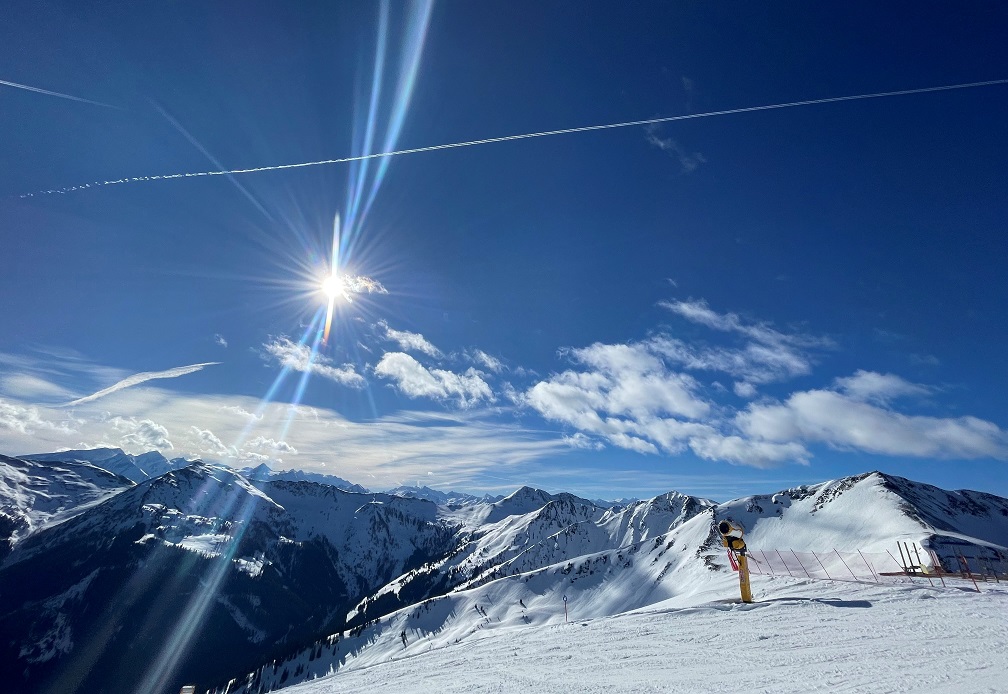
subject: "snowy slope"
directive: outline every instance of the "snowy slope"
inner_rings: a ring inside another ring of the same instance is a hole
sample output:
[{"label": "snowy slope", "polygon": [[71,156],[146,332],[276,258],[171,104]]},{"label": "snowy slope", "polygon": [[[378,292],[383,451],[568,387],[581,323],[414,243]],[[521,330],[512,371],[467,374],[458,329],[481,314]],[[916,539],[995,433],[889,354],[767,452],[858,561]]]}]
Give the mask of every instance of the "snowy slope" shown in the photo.
[{"label": "snowy slope", "polygon": [[[552,615],[528,625],[514,624],[503,607],[497,609],[483,598],[490,620],[473,635],[461,629],[443,635],[418,628],[407,629],[408,646],[402,647],[400,621],[365,636],[371,640],[369,657],[350,658],[336,675],[282,690],[291,694],[431,692],[466,694],[477,691],[517,694],[540,692],[603,694],[614,692],[698,692],[732,694],[739,691],[796,693],[887,692],[1005,692],[1004,672],[1008,672],[1008,653],[1004,635],[1008,630],[1008,594],[998,586],[985,587],[983,594],[919,585],[872,585],[756,577],[753,582],[756,604],[739,605],[733,576],[714,574],[705,591],[671,599],[639,611],[603,618],[577,617],[564,624],[560,604],[527,611]],[[352,649],[351,638],[342,645]]]},{"label": "snowy slope", "polygon": [[49,524],[58,523],[133,485],[132,481],[87,463],[45,463],[0,456],[0,561],[4,558],[16,544],[32,533]]},{"label": "snowy slope", "polygon": [[968,546],[970,555],[997,558],[999,553],[1008,558],[1008,500],[992,495],[966,491],[953,492],[877,472],[787,490],[774,494],[747,497],[718,505],[717,519],[732,518],[747,529],[745,538],[749,548],[769,550],[896,552],[895,542],[906,541],[934,550],[946,565],[955,565],[951,558]]}]

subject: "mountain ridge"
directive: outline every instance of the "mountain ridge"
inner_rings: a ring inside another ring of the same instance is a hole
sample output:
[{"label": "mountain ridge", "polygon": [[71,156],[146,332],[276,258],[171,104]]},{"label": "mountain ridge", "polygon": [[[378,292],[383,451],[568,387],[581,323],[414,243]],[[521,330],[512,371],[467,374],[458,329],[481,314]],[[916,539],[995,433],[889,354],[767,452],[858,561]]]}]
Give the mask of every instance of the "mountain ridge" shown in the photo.
[{"label": "mountain ridge", "polygon": [[[715,525],[727,517],[743,525],[751,549],[881,551],[899,541],[915,542],[947,561],[962,551],[1008,554],[1008,499],[978,492],[945,490],[877,471],[719,503],[673,491],[621,507],[605,507],[574,495],[521,487],[506,497],[454,505],[378,492],[358,493],[307,479],[250,479],[230,467],[196,461],[126,488],[23,537],[0,563],[0,592],[11,600],[0,614],[0,644],[22,643],[18,649],[0,646],[0,676],[18,692],[30,681],[62,682],[68,672],[87,672],[72,688],[130,692],[144,676],[141,664],[118,657],[120,638],[157,651],[189,622],[191,646],[169,684],[223,682],[242,671],[241,692],[280,684],[284,669],[266,673],[260,664],[285,658],[294,664],[283,681],[287,684],[373,658],[389,635],[423,622],[432,639],[464,639],[491,627],[481,609],[515,628],[551,621],[560,597],[567,596],[591,616],[615,615],[702,590],[730,570]],[[83,640],[90,633],[109,634],[98,655]],[[209,647],[220,653],[211,663],[195,654]],[[31,463],[56,468],[90,463]]]}]

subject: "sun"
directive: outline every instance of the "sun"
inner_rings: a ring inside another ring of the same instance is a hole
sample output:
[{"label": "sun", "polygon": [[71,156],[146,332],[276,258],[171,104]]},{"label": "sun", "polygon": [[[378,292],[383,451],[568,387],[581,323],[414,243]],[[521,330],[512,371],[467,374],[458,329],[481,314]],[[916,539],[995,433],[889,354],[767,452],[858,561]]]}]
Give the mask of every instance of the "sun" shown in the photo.
[{"label": "sun", "polygon": [[346,294],[342,278],[335,274],[331,274],[322,281],[321,285],[321,289],[330,300],[334,300],[339,297],[345,296]]}]

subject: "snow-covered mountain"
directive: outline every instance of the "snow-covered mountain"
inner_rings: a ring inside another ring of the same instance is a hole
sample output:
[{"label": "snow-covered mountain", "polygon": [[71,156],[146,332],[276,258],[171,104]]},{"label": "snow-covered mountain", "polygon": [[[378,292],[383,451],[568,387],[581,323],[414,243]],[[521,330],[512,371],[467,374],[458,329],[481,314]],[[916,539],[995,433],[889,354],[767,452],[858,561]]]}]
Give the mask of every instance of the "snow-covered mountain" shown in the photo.
[{"label": "snow-covered mountain", "polygon": [[453,502],[374,493],[360,494],[306,479],[249,478],[229,468],[197,462],[134,486],[19,541],[0,568],[0,678],[14,691],[36,691],[42,683],[66,691],[176,690],[185,682],[224,686],[231,678],[230,691],[256,692],[385,661],[393,654],[452,647],[502,631],[542,627],[569,619],[598,619],[677,601],[685,605],[734,582],[715,525],[727,517],[744,525],[751,550],[824,550],[881,552],[907,540],[946,559],[958,553],[1008,558],[1008,500],[979,492],[951,492],[876,472],[722,503],[672,492],[622,507],[603,507],[583,498],[524,487],[504,498]]},{"label": "snow-covered mountain", "polygon": [[337,476],[300,470],[275,470],[265,463],[253,468],[249,467],[239,469],[239,473],[248,479],[256,482],[261,481],[281,480],[294,481],[305,481],[314,482],[335,487],[346,491],[364,494],[371,493],[366,488]]},{"label": "snow-covered mountain", "polygon": [[[455,554],[396,579],[357,607],[366,617],[354,631],[322,639],[305,650],[271,662],[229,683],[231,692],[265,691],[333,673],[376,665],[398,657],[451,648],[498,633],[577,620],[604,618],[664,604],[695,604],[716,585],[726,598],[738,594],[715,526],[726,517],[745,525],[749,548],[812,550],[883,550],[900,540],[915,542],[945,558],[969,545],[971,554],[999,551],[1008,559],[1008,499],[969,491],[951,492],[876,472],[719,504],[673,492],[617,511],[597,509],[587,502],[526,488],[498,503],[457,513],[467,531]],[[389,614],[386,609],[399,601],[403,605]],[[436,590],[416,590],[417,582]]]},{"label": "snow-covered mountain", "polygon": [[385,491],[391,495],[429,500],[439,505],[446,506],[458,506],[482,503],[493,503],[505,497],[485,495],[481,497],[453,491],[445,492],[433,489],[427,486],[400,486]]},{"label": "snow-covered mountain", "polygon": [[46,463],[9,457],[0,455],[0,561],[4,558],[17,543],[46,525],[60,522],[133,485],[130,480],[85,462],[64,462]]},{"label": "snow-covered mountain", "polygon": [[[212,682],[344,627],[346,614],[358,601],[402,573],[451,551],[457,528],[439,517],[431,502],[380,495],[359,495],[311,482],[271,481],[255,485],[227,467],[196,463],[128,489],[58,525],[36,532],[17,545],[0,569],[0,592],[7,607],[0,612],[0,677],[10,691],[30,691],[43,682],[65,691],[125,692],[152,688],[178,691],[181,680],[159,680],[151,670],[156,663],[130,655],[136,652],[158,654],[182,634],[192,637],[186,650],[173,655],[183,676]],[[69,686],[61,679],[72,672],[80,677]]]},{"label": "snow-covered mountain", "polygon": [[126,478],[137,484],[161,476],[167,472],[187,466],[190,462],[183,458],[167,459],[158,451],[151,451],[136,456],[129,454],[118,448],[98,448],[86,450],[72,450],[50,453],[31,454],[18,456],[25,460],[44,462],[85,462]]}]

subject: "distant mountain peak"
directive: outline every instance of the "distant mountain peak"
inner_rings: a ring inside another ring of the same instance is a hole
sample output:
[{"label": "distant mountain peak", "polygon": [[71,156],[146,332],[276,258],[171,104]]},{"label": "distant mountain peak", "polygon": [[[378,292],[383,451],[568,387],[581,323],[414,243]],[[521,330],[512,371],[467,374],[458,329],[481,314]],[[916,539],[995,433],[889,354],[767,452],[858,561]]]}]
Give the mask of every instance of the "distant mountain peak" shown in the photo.
[{"label": "distant mountain peak", "polygon": [[159,451],[153,450],[136,456],[126,453],[121,448],[99,447],[100,448],[61,451],[57,452],[23,455],[21,459],[45,462],[87,462],[128,479],[137,484],[159,476],[169,471],[187,465],[189,461],[179,458],[169,461]]},{"label": "distant mountain peak", "polygon": [[550,494],[540,489],[525,485],[521,487],[506,497],[503,501],[508,501],[525,500],[530,499],[548,501],[554,497]]}]

